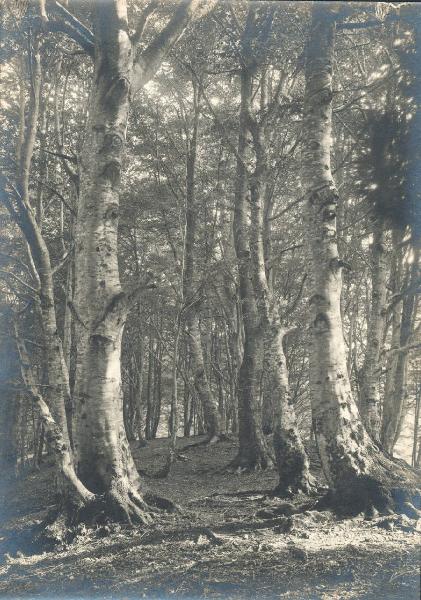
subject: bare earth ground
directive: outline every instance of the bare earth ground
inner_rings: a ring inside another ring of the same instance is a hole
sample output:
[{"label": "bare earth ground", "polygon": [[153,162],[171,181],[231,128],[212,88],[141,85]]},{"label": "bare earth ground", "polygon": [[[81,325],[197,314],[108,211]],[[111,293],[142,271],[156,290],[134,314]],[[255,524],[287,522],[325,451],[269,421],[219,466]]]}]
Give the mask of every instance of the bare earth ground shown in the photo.
[{"label": "bare earth ground", "polygon": [[[288,517],[292,505],[284,507],[286,516],[258,516],[259,510],[271,511],[282,503],[263,493],[274,487],[277,479],[274,471],[246,474],[227,473],[224,468],[234,456],[236,447],[232,440],[209,446],[186,447],[201,438],[178,440],[184,459],[177,462],[167,480],[144,478],[151,490],[176,502],[182,509],[177,515],[164,514],[153,526],[133,531],[118,527],[108,533],[103,529],[82,534],[67,548],[37,555],[26,555],[20,540],[24,539],[31,525],[42,520],[46,508],[53,503],[54,486],[51,467],[45,466],[40,473],[33,473],[18,481],[14,489],[0,488],[0,598],[66,598],[71,600],[93,598],[196,599],[200,598],[253,599],[289,598],[302,600],[319,599],[338,599],[407,600],[419,598],[419,529],[406,518],[364,520],[360,518],[339,520],[330,513],[310,510]],[[133,448],[139,467],[149,473],[157,471],[164,461],[166,439],[152,441],[147,448]],[[313,471],[319,475],[316,460]]]}]

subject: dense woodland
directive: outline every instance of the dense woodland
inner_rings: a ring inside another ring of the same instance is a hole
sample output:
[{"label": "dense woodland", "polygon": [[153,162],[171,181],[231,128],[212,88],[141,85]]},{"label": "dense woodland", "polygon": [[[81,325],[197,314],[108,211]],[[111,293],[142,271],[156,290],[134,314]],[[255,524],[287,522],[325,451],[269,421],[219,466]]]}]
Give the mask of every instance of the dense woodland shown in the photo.
[{"label": "dense woodland", "polygon": [[[144,491],[142,453],[156,438],[164,438],[159,465],[150,467],[148,476],[170,480],[176,464],[183,460],[179,439],[199,436],[200,451],[234,440],[238,452],[223,468],[238,475],[269,469],[277,473],[276,496],[285,498],[321,496],[319,503],[346,515],[402,513],[411,518],[418,515],[421,454],[421,325],[420,76],[421,12],[416,3],[285,2],[130,0],[9,2],[1,3],[0,294],[0,456],[2,472],[17,481],[53,462],[57,506],[42,526],[62,540],[80,522],[88,526],[114,522],[147,528],[172,506],[166,497]],[[324,479],[323,488],[310,472],[308,452],[318,453]],[[133,447],[141,463],[134,465]]]}]

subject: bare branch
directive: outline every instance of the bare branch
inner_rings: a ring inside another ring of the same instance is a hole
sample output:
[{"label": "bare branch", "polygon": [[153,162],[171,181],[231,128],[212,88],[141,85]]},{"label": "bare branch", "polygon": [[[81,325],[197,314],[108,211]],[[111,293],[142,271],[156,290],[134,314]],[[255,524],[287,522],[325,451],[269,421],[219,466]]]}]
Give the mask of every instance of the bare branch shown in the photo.
[{"label": "bare branch", "polygon": [[41,149],[40,147],[40,150],[50,155],[55,156],[73,163],[73,164],[77,164],[77,158],[75,157],[56,152],[51,151],[47,149]]},{"label": "bare branch", "polygon": [[26,282],[15,274],[4,269],[0,269],[0,273],[9,277],[10,277],[19,283],[27,289],[34,295],[38,295],[39,291]]},{"label": "bare branch", "polygon": [[406,354],[413,350],[417,350],[417,349],[421,348],[421,342],[417,342],[411,343],[404,346],[402,346],[398,348],[391,348],[383,353],[389,356],[397,354]]}]

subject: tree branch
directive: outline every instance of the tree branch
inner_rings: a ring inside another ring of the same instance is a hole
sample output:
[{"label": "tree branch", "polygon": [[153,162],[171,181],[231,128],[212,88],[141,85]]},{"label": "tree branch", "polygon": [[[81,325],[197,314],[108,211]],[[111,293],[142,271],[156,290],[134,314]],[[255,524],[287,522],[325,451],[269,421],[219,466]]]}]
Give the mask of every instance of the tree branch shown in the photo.
[{"label": "tree branch", "polygon": [[414,342],[398,348],[391,348],[383,353],[389,356],[397,354],[405,354],[413,350],[417,350],[417,349],[421,348],[421,342]]},{"label": "tree branch", "polygon": [[53,33],[60,32],[58,33],[63,33],[72,39],[76,43],[92,58],[94,58],[94,44],[88,40],[76,29],[69,24],[60,20],[50,20],[44,24],[43,29]]},{"label": "tree branch", "polygon": [[68,249],[61,258],[59,262],[52,270],[52,276],[56,273],[65,265],[69,258],[74,248],[74,244],[72,243]]},{"label": "tree branch", "polygon": [[49,31],[55,32],[56,31],[64,33],[76,42],[92,58],[94,57],[94,52],[95,38],[92,32],[63,6],[55,0],[48,4],[48,12],[52,15],[59,17],[59,20],[43,19],[43,29]]},{"label": "tree branch", "polygon": [[41,151],[53,156],[55,156],[68,161],[74,164],[77,164],[77,159],[76,157],[57,152],[54,152],[44,148],[42,149],[40,148]]},{"label": "tree branch", "polygon": [[182,61],[178,59],[180,63],[189,70],[195,79],[199,87],[201,95],[204,99],[205,103],[212,115],[214,119],[215,123],[220,130],[220,133],[237,160],[239,161],[247,174],[251,173],[250,172],[249,168],[240,155],[235,145],[231,141],[225,132],[225,128],[216,113],[206,93],[202,82],[199,76],[194,70],[191,65]]},{"label": "tree branch", "polygon": [[182,0],[176,9],[174,15],[167,24],[143,52],[141,52],[135,62],[132,77],[132,87],[134,93],[144,86],[153,76],[156,72],[169,52],[181,36],[188,25],[193,19],[203,15],[212,10],[217,0],[208,0],[204,3],[203,0]]},{"label": "tree branch", "polygon": [[39,290],[36,289],[16,275],[15,274],[4,269],[0,269],[0,273],[12,278],[13,279],[22,285],[30,291],[30,292],[36,296],[39,294]]},{"label": "tree branch", "polygon": [[135,31],[131,39],[133,46],[136,46],[140,42],[149,17],[155,12],[158,6],[157,0],[152,0],[142,12],[137,23]]}]

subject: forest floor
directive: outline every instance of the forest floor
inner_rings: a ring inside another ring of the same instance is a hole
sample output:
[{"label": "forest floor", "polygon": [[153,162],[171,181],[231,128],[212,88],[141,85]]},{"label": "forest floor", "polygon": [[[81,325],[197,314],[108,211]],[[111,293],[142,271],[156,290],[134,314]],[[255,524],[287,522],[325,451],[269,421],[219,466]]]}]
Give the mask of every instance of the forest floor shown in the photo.
[{"label": "forest floor", "polygon": [[[138,599],[194,599],[203,598],[240,599],[335,599],[410,600],[419,598],[419,529],[405,517],[364,521],[362,517],[351,519],[338,519],[328,511],[305,510],[291,516],[296,503],[303,503],[303,498],[286,504],[268,495],[278,480],[275,471],[246,474],[228,473],[225,468],[236,452],[235,441],[226,441],[210,446],[188,446],[202,438],[179,439],[182,460],[177,461],[169,477],[163,480],[144,477],[150,490],[172,500],[181,507],[177,514],[164,514],[151,527],[132,530],[119,526],[105,535],[103,529],[81,533],[71,545],[51,552],[28,555],[17,541],[23,539],[31,526],[44,518],[48,507],[55,500],[51,465],[44,465],[40,471],[19,479],[13,487],[0,489],[0,501],[4,507],[0,515],[0,598],[66,598],[70,600],[95,598]],[[151,441],[146,448],[133,447],[138,466],[147,472],[157,471],[164,462],[167,440]],[[317,461],[313,460],[314,473],[320,477]]]}]

